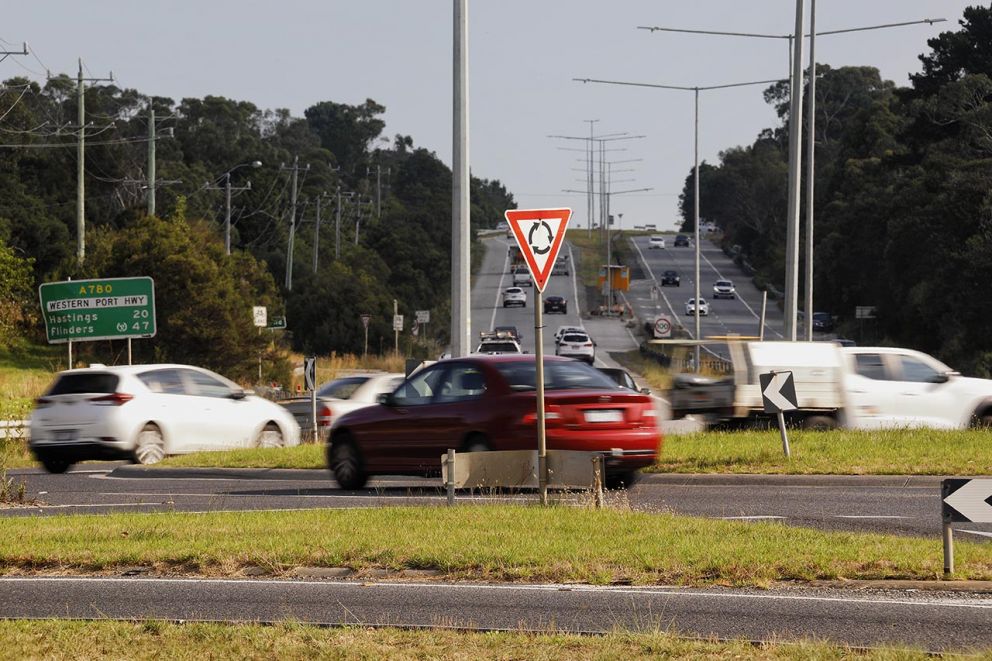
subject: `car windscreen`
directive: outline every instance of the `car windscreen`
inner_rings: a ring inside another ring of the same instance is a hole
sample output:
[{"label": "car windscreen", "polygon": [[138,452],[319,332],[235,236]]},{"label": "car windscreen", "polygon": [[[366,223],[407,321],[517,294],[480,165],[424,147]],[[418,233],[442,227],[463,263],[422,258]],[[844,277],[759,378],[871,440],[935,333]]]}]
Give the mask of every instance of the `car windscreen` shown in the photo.
[{"label": "car windscreen", "polygon": [[51,388],[47,394],[52,395],[94,393],[114,393],[120,378],[114,373],[96,373],[71,373],[61,375]]},{"label": "car windscreen", "polygon": [[567,334],[563,336],[562,341],[572,343],[585,343],[590,341],[588,336],[576,334]]},{"label": "car windscreen", "polygon": [[349,399],[359,387],[370,378],[366,376],[360,377],[347,377],[335,380],[322,386],[317,393],[318,397],[343,399]]},{"label": "car windscreen", "polygon": [[480,353],[519,353],[519,351],[516,344],[509,342],[487,342],[480,345],[477,352]]},{"label": "car windscreen", "polygon": [[724,280],[720,280],[722,281],[717,281],[715,285],[723,287],[728,287],[732,286],[732,282]]},{"label": "car windscreen", "polygon": [[[575,361],[556,361],[544,363],[545,388],[549,390],[580,389],[616,390],[619,386],[606,376],[594,368],[583,363]],[[532,362],[502,362],[493,365],[506,380],[510,388],[518,391],[536,389],[536,364]]]}]

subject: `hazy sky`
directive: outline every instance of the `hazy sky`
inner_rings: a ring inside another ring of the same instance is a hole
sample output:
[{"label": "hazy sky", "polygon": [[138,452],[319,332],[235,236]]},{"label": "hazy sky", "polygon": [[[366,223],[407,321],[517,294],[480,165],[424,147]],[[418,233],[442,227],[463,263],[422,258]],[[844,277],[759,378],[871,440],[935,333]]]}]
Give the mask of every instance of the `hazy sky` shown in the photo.
[{"label": "hazy sky", "polygon": [[[573,206],[576,222],[585,224],[586,196],[560,192],[564,188],[585,189],[583,154],[558,147],[581,148],[584,143],[548,139],[549,134],[588,135],[587,119],[597,119],[596,132],[642,134],[647,138],[628,141],[625,151],[607,153],[607,160],[644,159],[615,169],[635,168],[634,172],[616,173],[614,190],[653,187],[653,192],[614,196],[612,207],[626,226],[650,223],[672,228],[677,218],[677,195],[692,164],[692,93],[573,83],[573,76],[696,86],[785,77],[788,66],[786,41],[653,33],[635,28],[642,25],[781,34],[791,33],[795,16],[794,0],[613,0],[470,0],[470,160],[474,175],[503,180],[522,207]],[[263,108],[286,107],[299,117],[306,107],[323,100],[357,104],[369,97],[386,106],[386,136],[405,133],[450,164],[452,99],[452,0],[354,0],[257,2],[253,0],[91,0],[87,2],[52,1],[7,3],[3,39],[14,45],[26,40],[38,57],[11,58],[0,65],[3,76],[27,75],[39,79],[44,69],[75,74],[77,56],[95,76],[112,70],[120,86],[176,99],[214,94],[252,102]],[[896,84],[906,85],[930,36],[957,28],[964,8],[976,0],[819,0],[816,31],[943,17],[948,22],[818,38],[817,60],[832,66],[873,65]],[[778,123],[772,109],[763,102],[760,87],[702,93],[700,159],[714,162],[722,149],[751,142],[760,130]]]}]

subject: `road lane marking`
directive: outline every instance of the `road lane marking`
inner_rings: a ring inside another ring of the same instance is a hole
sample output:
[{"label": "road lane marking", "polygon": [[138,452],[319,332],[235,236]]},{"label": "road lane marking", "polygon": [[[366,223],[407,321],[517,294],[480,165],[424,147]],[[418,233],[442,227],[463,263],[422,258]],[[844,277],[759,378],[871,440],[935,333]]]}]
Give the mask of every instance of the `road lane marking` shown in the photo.
[{"label": "road lane marking", "polygon": [[[488,330],[492,330],[495,326],[495,320],[498,308],[500,307],[503,288],[503,284],[509,264],[509,253],[508,248],[503,262],[503,266],[496,292],[496,300],[494,303],[490,324]],[[507,246],[505,242],[494,239],[498,243],[502,243]]]},{"label": "road lane marking", "polygon": [[856,519],[906,519],[911,517],[896,515],[835,515],[835,518]]},{"label": "road lane marking", "polygon": [[962,529],[957,529],[958,532],[967,533],[980,536],[988,537],[992,537],[992,532],[979,531]]}]

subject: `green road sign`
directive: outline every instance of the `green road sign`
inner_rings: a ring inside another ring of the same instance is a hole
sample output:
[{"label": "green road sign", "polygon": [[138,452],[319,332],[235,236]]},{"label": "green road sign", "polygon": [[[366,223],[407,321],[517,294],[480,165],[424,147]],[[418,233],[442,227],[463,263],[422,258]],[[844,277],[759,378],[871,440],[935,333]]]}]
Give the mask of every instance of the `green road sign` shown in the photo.
[{"label": "green road sign", "polygon": [[271,318],[267,324],[267,328],[272,329],[286,329],[287,325],[286,320],[284,316],[277,316]]},{"label": "green road sign", "polygon": [[153,280],[149,277],[136,277],[70,281],[43,284],[38,288],[48,343],[65,343],[71,341],[89,341],[106,339],[147,338],[156,335],[156,324]]}]

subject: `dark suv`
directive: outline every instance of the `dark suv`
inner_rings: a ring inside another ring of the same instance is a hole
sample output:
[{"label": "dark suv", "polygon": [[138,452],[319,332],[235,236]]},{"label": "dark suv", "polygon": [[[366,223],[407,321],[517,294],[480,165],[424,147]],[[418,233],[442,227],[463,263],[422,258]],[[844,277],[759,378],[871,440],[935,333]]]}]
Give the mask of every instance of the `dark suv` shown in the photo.
[{"label": "dark suv", "polygon": [[669,285],[679,287],[680,285],[680,276],[678,272],[673,270],[667,270],[663,272],[660,283],[662,287]]},{"label": "dark suv", "polygon": [[679,234],[675,237],[674,246],[677,247],[689,247],[690,244],[688,236]]}]

